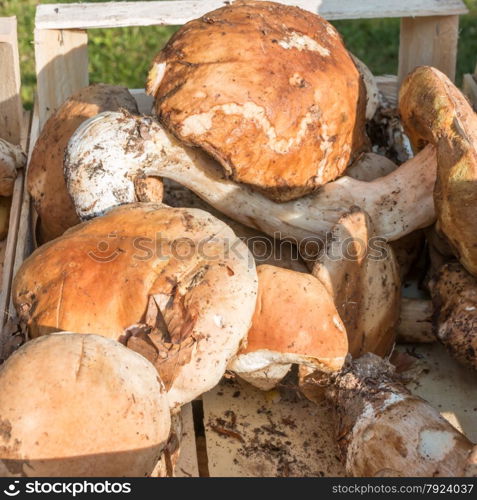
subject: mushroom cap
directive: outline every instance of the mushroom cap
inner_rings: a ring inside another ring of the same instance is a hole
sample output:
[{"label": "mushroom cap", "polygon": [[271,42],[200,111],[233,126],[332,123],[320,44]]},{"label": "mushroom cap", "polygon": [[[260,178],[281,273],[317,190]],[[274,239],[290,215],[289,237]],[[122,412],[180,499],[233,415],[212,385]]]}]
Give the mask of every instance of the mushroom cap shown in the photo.
[{"label": "mushroom cap", "polygon": [[454,262],[443,265],[430,282],[430,287],[434,311],[433,320],[433,328],[437,337],[460,363],[477,370],[477,279],[466,271],[459,263]]},{"label": "mushroom cap", "polygon": [[437,159],[437,179],[434,192],[434,198],[438,220],[438,228],[444,233],[460,261],[469,272],[477,277],[477,219],[476,215],[477,197],[477,116],[464,96],[444,74],[435,68],[424,66],[415,69],[403,82],[400,92],[399,107],[405,129],[415,149],[420,150],[428,143],[435,144]]},{"label": "mushroom cap", "polygon": [[[247,336],[247,341],[229,364],[228,368],[240,375],[254,373],[276,365],[302,364],[326,372],[337,371],[343,366],[348,350],[348,343],[346,331],[334,304],[332,297],[320,281],[311,275],[268,265],[257,266],[258,282],[258,291],[257,304],[250,329]],[[270,374],[264,373],[263,378],[270,379]],[[282,379],[287,370],[280,374]]]},{"label": "mushroom cap", "polygon": [[99,336],[65,333],[51,335],[30,341],[13,354],[0,369],[0,476],[61,476],[87,477],[92,476],[139,476],[150,475],[168,439],[170,428],[170,412],[165,389],[153,366],[141,356],[116,342]]},{"label": "mushroom cap", "polygon": [[68,141],[79,125],[91,117],[108,110],[118,110],[123,108],[133,112],[137,112],[137,104],[126,88],[103,84],[97,84],[83,88],[66,100],[45,124],[34,147],[29,165],[27,180],[28,190],[32,198],[40,220],[39,237],[42,242],[49,241],[63,234],[65,230],[79,223],[71,198],[67,190],[63,170],[63,160]]},{"label": "mushroom cap", "polygon": [[246,247],[225,224],[202,210],[173,208],[158,204],[140,203],[117,208],[105,215],[72,228],[61,237],[37,249],[22,265],[15,278],[13,286],[13,300],[21,320],[27,325],[31,338],[61,330],[99,334],[125,343],[147,357],[156,367],[168,391],[171,405],[178,406],[191,400],[215,385],[224,373],[227,361],[236,353],[249,328],[256,301],[257,283],[255,264]]},{"label": "mushroom cap", "polygon": [[395,328],[399,319],[400,301],[401,295],[399,270],[393,250],[382,238],[377,238],[370,218],[366,213],[356,207],[341,218],[328,239],[326,249],[319,258],[313,269],[313,275],[318,278],[332,297],[348,334],[349,351],[354,358],[368,352],[383,356],[389,354],[395,342]]},{"label": "mushroom cap", "polygon": [[360,74],[335,28],[320,16],[298,8],[267,1],[238,1],[207,14],[183,26],[156,57],[148,77],[147,91],[155,97],[155,108],[161,122],[184,143],[202,148],[219,161],[226,172],[233,180],[251,185],[275,201],[285,201],[299,197],[338,177],[367,143],[365,128],[366,91]]}]

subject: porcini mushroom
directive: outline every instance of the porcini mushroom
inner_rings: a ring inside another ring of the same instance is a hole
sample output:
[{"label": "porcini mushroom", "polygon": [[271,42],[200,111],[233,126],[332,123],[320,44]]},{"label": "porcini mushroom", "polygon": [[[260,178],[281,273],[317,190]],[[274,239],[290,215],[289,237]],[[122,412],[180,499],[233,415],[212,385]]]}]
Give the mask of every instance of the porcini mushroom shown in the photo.
[{"label": "porcini mushroom", "polygon": [[477,370],[477,279],[469,273],[457,262],[453,262],[444,265],[433,278],[430,283],[430,287],[434,308],[433,323],[435,335],[459,362],[465,365]]},{"label": "porcini mushroom", "polygon": [[173,36],[155,59],[148,78],[147,91],[155,97],[155,110],[165,127],[188,146],[198,146],[215,158],[230,178],[254,187],[275,201],[287,201],[304,195],[338,177],[358,153],[366,147],[365,119],[366,107],[365,89],[358,70],[335,28],[320,16],[299,8],[272,2],[256,1],[238,2],[220,8],[186,24]]},{"label": "porcini mushroom", "polygon": [[[62,235],[65,230],[80,222],[66,188],[63,171],[63,162],[66,145],[71,136],[81,123],[103,111],[125,109],[131,112],[137,112],[137,104],[126,88],[103,84],[97,84],[81,89],[64,102],[45,124],[35,144],[29,166],[27,179],[28,189],[39,217],[39,239],[44,242]],[[161,202],[161,198],[151,201]]]},{"label": "porcini mushroom", "polygon": [[0,196],[7,197],[12,196],[13,192],[14,182],[17,176],[17,170],[25,166],[26,162],[26,156],[21,147],[13,145],[6,141],[0,138]]},{"label": "porcini mushroom", "polygon": [[[390,240],[395,240],[419,228],[430,225],[435,219],[432,191],[435,181],[435,155],[433,146],[428,146],[418,155],[388,175],[371,182],[363,182],[345,176],[324,186],[315,194],[284,203],[276,203],[245,186],[223,178],[216,162],[196,148],[188,148],[167,132],[152,118],[131,116],[123,113],[106,112],[91,119],[81,125],[70,140],[65,160],[65,172],[68,188],[79,216],[83,220],[100,215],[115,206],[131,200],[134,187],[131,178],[138,176],[164,176],[183,184],[218,210],[235,220],[272,236],[300,243],[317,238],[322,241],[343,214],[356,204],[366,211],[372,219],[377,235]],[[130,197],[122,195],[131,192]]]},{"label": "porcini mushroom", "polygon": [[257,304],[250,329],[247,335],[247,341],[229,363],[228,368],[245,380],[263,390],[270,390],[285,376],[293,363],[306,366],[313,370],[319,370],[324,372],[337,371],[343,366],[348,350],[348,342],[345,328],[339,316],[332,298],[321,282],[311,275],[267,265],[257,267],[258,281],[258,289]]},{"label": "porcini mushroom", "polygon": [[374,354],[367,354],[352,362],[340,372],[332,374],[328,382],[322,381],[322,386],[327,386],[325,390],[336,411],[336,431],[347,473],[357,477],[390,476],[407,477],[411,476],[426,477],[458,477],[469,473],[471,466],[470,458],[473,444],[441,416],[430,404],[418,397],[411,394],[398,380],[391,364]]},{"label": "porcini mushroom", "polygon": [[90,476],[115,477],[150,475],[167,441],[170,428],[170,412],[165,389],[153,366],[141,356],[115,341],[98,336],[63,333],[46,336],[30,341],[13,354],[0,368],[0,423],[0,477],[86,477]]},{"label": "porcini mushroom", "polygon": [[249,328],[256,302],[257,284],[255,265],[246,247],[225,224],[202,210],[173,208],[151,203],[139,203],[117,208],[106,215],[73,228],[59,238],[38,248],[23,264],[14,279],[12,297],[20,319],[28,329],[30,336],[34,337],[61,330],[97,334],[121,341],[153,362],[166,386],[171,407],[175,409],[213,387],[220,379],[230,358],[236,353]]},{"label": "porcini mushroom", "polygon": [[438,221],[438,228],[446,237],[463,266],[471,273],[477,276],[477,219],[476,215],[477,197],[477,156],[476,152],[477,138],[477,116],[464,96],[443,73],[435,68],[424,66],[416,69],[405,79],[400,90],[399,107],[405,129],[415,149],[420,150],[427,144],[435,144],[438,168],[434,197]]}]

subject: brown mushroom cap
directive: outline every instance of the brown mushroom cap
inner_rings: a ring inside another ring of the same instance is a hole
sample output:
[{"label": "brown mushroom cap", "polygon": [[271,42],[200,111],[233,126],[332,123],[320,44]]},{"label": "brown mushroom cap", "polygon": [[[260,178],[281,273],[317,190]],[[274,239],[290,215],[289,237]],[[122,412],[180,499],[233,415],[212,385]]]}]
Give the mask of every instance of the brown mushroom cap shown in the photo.
[{"label": "brown mushroom cap", "polygon": [[434,308],[433,325],[436,336],[460,363],[477,370],[477,279],[466,271],[459,263],[453,262],[443,266],[430,282],[430,286]]},{"label": "brown mushroom cap", "polygon": [[364,353],[370,352],[383,356],[389,354],[395,340],[395,328],[399,319],[400,289],[400,279],[398,266],[392,249],[382,238],[376,238],[371,220],[363,211],[356,208],[343,216],[330,235],[327,247],[313,268],[313,275],[321,281],[332,297],[348,334],[349,351],[354,358]]},{"label": "brown mushroom cap", "polygon": [[0,369],[0,477],[29,476],[72,476],[77,477],[100,476],[139,476],[150,475],[168,439],[170,427],[170,412],[165,390],[154,368],[147,360],[116,342],[99,336],[70,334],[65,333],[46,336],[29,342],[12,355]]},{"label": "brown mushroom cap", "polygon": [[233,179],[254,186],[276,201],[289,200],[303,195],[339,176],[366,143],[365,128],[365,89],[361,76],[335,28],[319,16],[299,8],[266,1],[238,1],[207,14],[183,26],[156,57],[148,78],[147,91],[155,96],[155,109],[162,123],[186,144],[201,147],[221,163],[227,175]]},{"label": "brown mushroom cap", "polygon": [[311,275],[268,265],[257,266],[258,281],[259,285],[257,303],[251,326],[247,336],[247,342],[229,364],[229,368],[250,382],[263,388],[270,388],[284,376],[287,370],[280,370],[277,365],[288,366],[292,363],[303,364],[311,368],[327,372],[339,370],[343,365],[348,349],[348,343],[346,331],[337,311],[332,298],[321,282]]},{"label": "brown mushroom cap", "polygon": [[469,272],[477,276],[477,219],[476,215],[477,199],[477,116],[464,96],[445,75],[435,68],[423,66],[416,69],[403,82],[400,92],[399,107],[405,129],[414,147],[419,150],[427,143],[435,144],[438,168],[434,197],[438,219],[438,227],[446,236],[460,261]]},{"label": "brown mushroom cap", "polygon": [[[63,170],[63,162],[65,151],[68,141],[79,125],[89,118],[107,110],[116,111],[123,108],[137,114],[137,104],[126,88],[103,84],[97,84],[82,89],[67,99],[45,124],[35,145],[30,162],[27,176],[28,190],[33,200],[35,208],[40,218],[39,237],[42,242],[48,241],[62,235],[64,231],[80,222],[77,216],[70,196],[66,187]],[[161,201],[160,198],[152,201]]]},{"label": "brown mushroom cap", "polygon": [[177,406],[189,401],[214,386],[224,373],[227,362],[237,351],[249,328],[256,301],[257,283],[255,265],[246,247],[224,223],[202,210],[173,208],[151,203],[142,203],[122,206],[113,210],[106,215],[74,227],[61,237],[39,248],[25,261],[15,277],[13,288],[13,300],[22,322],[27,325],[31,338],[60,330],[97,334],[122,341],[154,363],[169,392],[170,405]]}]

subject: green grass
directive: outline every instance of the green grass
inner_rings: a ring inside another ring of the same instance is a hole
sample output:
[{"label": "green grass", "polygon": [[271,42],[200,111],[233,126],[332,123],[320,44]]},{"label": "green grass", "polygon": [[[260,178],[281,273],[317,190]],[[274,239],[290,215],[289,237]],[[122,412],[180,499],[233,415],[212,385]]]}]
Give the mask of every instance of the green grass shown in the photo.
[{"label": "green grass", "polygon": [[[113,83],[134,88],[143,87],[146,74],[152,59],[176,29],[172,27],[134,27],[115,29],[97,29],[89,31],[89,49],[90,81]],[[398,57],[399,19],[377,19],[370,20],[336,21],[334,23],[344,37],[347,47],[368,65],[375,74],[396,73]],[[22,77],[22,97],[26,107],[30,108],[33,100],[35,83],[33,35],[35,8],[38,3],[72,3],[73,0],[52,0],[42,2],[38,0],[0,0],[0,16],[16,15],[18,19],[19,41]],[[477,62],[477,0],[467,0],[466,3],[471,10],[470,14],[461,18],[457,73],[457,82],[461,83],[463,73],[472,72]]]}]

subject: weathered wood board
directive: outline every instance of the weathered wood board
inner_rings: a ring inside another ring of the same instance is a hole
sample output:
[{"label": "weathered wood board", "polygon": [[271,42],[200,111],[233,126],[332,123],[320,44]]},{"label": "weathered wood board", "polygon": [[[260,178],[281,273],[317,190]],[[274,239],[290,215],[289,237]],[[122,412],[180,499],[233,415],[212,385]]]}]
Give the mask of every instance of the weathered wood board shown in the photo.
[{"label": "weathered wood board", "polygon": [[278,390],[263,392],[240,380],[224,379],[220,385],[202,396],[209,471],[211,477],[249,477],[344,476],[344,469],[338,458],[338,449],[333,437],[332,416],[329,406],[325,401],[320,405],[309,402],[300,395],[285,397]]}]

